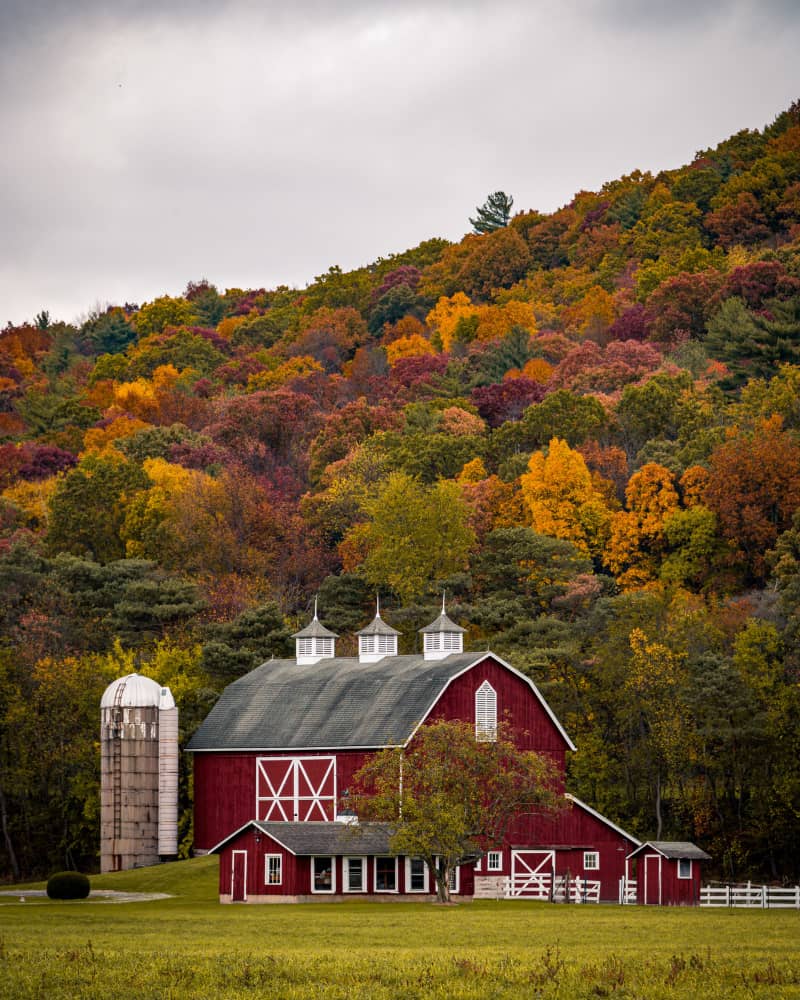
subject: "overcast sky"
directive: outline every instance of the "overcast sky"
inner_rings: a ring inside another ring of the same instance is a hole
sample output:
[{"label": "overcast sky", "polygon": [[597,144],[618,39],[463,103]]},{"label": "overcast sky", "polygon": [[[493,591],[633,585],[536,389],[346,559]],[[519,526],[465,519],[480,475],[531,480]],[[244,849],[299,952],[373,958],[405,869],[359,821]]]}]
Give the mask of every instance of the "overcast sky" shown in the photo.
[{"label": "overcast sky", "polygon": [[348,270],[438,235],[457,240],[469,229],[468,216],[497,188],[513,194],[516,208],[553,211],[582,189],[594,189],[628,171],[677,167],[742,127],[761,128],[800,95],[800,3],[796,0],[577,0],[573,2],[453,0],[289,0],[254,3],[243,0],[0,0],[0,325],[30,319],[41,309],[71,322],[99,305],[180,294],[188,281],[205,277],[220,287],[303,286],[334,263]]}]

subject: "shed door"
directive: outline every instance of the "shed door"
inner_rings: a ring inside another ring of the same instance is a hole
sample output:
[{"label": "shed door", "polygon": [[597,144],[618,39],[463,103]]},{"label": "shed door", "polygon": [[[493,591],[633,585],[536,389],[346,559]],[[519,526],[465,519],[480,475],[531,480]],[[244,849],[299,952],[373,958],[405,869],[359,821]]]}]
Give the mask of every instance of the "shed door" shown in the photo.
[{"label": "shed door", "polygon": [[657,854],[646,854],[644,857],[644,896],[643,900],[645,904],[656,905],[661,905],[662,900],[661,883],[661,856]]},{"label": "shed door", "polygon": [[336,800],[336,774],[334,757],[264,757],[257,759],[256,792],[256,818],[260,821],[331,821],[335,820]]},{"label": "shed door", "polygon": [[511,896],[530,897],[545,899],[550,897],[553,875],[555,868],[555,850],[513,850],[512,854],[511,869]]},{"label": "shed door", "polygon": [[245,902],[247,897],[246,895],[247,871],[247,852],[243,850],[235,850],[232,852],[231,875],[231,898],[233,902]]}]

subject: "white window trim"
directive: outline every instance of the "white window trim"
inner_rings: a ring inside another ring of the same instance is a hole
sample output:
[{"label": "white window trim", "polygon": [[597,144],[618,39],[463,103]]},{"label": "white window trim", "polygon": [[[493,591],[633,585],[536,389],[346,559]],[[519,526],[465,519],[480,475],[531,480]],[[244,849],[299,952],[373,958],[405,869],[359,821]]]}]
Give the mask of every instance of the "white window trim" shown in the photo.
[{"label": "white window trim", "polygon": [[497,741],[497,692],[487,679],[475,690],[475,737],[477,741],[490,742]]},{"label": "white window trim", "polygon": [[[265,866],[264,871],[264,880],[266,886],[279,886],[283,884],[282,878],[283,858],[281,854],[264,854],[264,861]],[[278,881],[270,881],[270,861],[277,859]]]},{"label": "white window trim", "polygon": [[[502,850],[497,850],[495,851],[488,851],[486,856],[487,860],[487,872],[498,872],[503,870],[503,854]],[[492,863],[493,859],[497,859],[495,863]]]},{"label": "white window trim", "polygon": [[583,854],[583,866],[585,871],[600,871],[600,855],[598,851],[585,851]]},{"label": "white window trim", "polygon": [[[366,856],[347,856],[343,858],[343,892],[348,893],[367,893],[368,864],[368,860]],[[359,889],[351,889],[349,886],[349,866],[351,860],[359,860],[361,864],[362,887]]]},{"label": "white window trim", "polygon": [[[373,884],[375,893],[399,893],[398,883],[399,879],[398,868],[398,858],[389,856],[378,855],[374,857],[373,874]],[[379,858],[392,860],[394,863],[394,881],[395,885],[394,889],[378,889],[377,866]]]},{"label": "white window trim", "polygon": [[[458,894],[460,891],[460,866],[455,866],[450,870],[449,877],[449,888],[451,893]],[[431,874],[432,891],[437,891],[435,875]],[[439,860],[439,856],[435,856],[435,862],[438,866]]]},{"label": "white window trim", "polygon": [[[336,856],[311,856],[310,874],[311,892],[315,894],[328,894],[335,893],[336,889]],[[319,889],[315,887],[315,861],[318,859],[325,859],[331,861],[331,884],[330,888]]]},{"label": "white window trim", "polygon": [[[692,880],[692,859],[686,858],[678,858],[678,879],[683,880]],[[681,866],[684,864],[688,864],[688,874],[681,874]]]},{"label": "white window trim", "polygon": [[243,901],[247,902],[247,881],[249,857],[247,850],[233,850],[231,857],[231,898],[233,901],[234,895],[234,886],[236,859],[236,855],[244,855],[244,860],[243,898]]},{"label": "white window trim", "polygon": [[423,863],[423,870],[424,884],[422,889],[415,889],[411,887],[411,865],[412,861],[420,861],[423,859],[406,857],[405,862],[405,891],[408,893],[429,893],[430,889],[430,873],[427,865]]}]

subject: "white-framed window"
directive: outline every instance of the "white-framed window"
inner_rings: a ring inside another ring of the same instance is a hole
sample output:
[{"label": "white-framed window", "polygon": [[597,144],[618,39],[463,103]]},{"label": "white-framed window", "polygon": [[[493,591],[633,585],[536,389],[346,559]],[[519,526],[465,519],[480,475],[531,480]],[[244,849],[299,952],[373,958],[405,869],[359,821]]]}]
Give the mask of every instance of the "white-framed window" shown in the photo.
[{"label": "white-framed window", "polygon": [[486,679],[475,692],[475,714],[476,740],[481,741],[494,741],[497,737],[497,698],[496,691]]},{"label": "white-framed window", "polygon": [[297,640],[297,656],[311,656],[314,652],[314,639],[309,637],[310,638],[301,638]]},{"label": "white-framed window", "polygon": [[345,892],[354,893],[366,892],[366,882],[367,860],[365,857],[345,857],[343,860],[344,867],[343,878]]},{"label": "white-framed window", "polygon": [[440,649],[439,638],[439,633],[424,633],[424,651],[434,651]]},{"label": "white-framed window", "polygon": [[377,635],[377,651],[386,654],[396,654],[396,637],[388,635]]},{"label": "white-framed window", "polygon": [[585,871],[595,871],[600,869],[600,857],[599,852],[593,851],[585,851],[583,854],[583,866]]},{"label": "white-framed window", "polygon": [[315,639],[316,645],[315,654],[326,657],[332,657],[334,652],[334,638],[318,637]]},{"label": "white-framed window", "polygon": [[405,882],[406,892],[413,893],[427,893],[429,890],[429,873],[428,868],[422,858],[406,858],[405,867]]},{"label": "white-framed window", "polygon": [[282,855],[268,854],[264,856],[265,866],[265,885],[282,885]]},{"label": "white-framed window", "polygon": [[487,871],[502,871],[502,851],[489,851],[486,856],[487,858]]},{"label": "white-framed window", "polygon": [[375,651],[375,641],[376,637],[373,635],[363,635],[359,637],[359,652],[362,654],[373,654]]},{"label": "white-framed window", "polygon": [[398,876],[397,857],[376,856],[374,862],[374,884],[375,892],[397,892]]},{"label": "white-framed window", "polygon": [[678,861],[678,879],[692,879],[692,860],[688,858],[680,858]]},{"label": "white-framed window", "polygon": [[330,856],[315,856],[311,858],[311,889],[312,893],[331,893],[335,892],[336,885],[335,872],[335,858]]},{"label": "white-framed window", "polygon": [[[457,865],[450,869],[448,882],[450,893],[458,893],[460,889],[460,869]],[[438,855],[435,859],[435,862],[438,866],[439,860]],[[432,876],[434,883],[436,879]],[[435,891],[435,884],[432,890]]]}]

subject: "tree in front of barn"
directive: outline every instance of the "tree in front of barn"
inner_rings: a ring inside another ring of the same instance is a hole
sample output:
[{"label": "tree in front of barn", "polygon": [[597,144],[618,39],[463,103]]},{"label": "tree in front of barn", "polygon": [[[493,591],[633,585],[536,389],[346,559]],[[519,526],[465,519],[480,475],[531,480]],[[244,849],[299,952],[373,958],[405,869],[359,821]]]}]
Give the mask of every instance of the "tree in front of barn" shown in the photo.
[{"label": "tree in front of barn", "polygon": [[511,730],[505,723],[477,738],[474,725],[456,721],[438,721],[422,727],[406,749],[386,749],[369,760],[356,775],[348,805],[364,820],[390,822],[394,827],[390,843],[393,854],[424,859],[436,882],[437,900],[444,903],[450,900],[450,874],[457,866],[479,859],[486,850],[502,843],[513,820],[522,814],[556,815],[566,804],[559,793],[556,769],[547,757],[517,747]]}]

